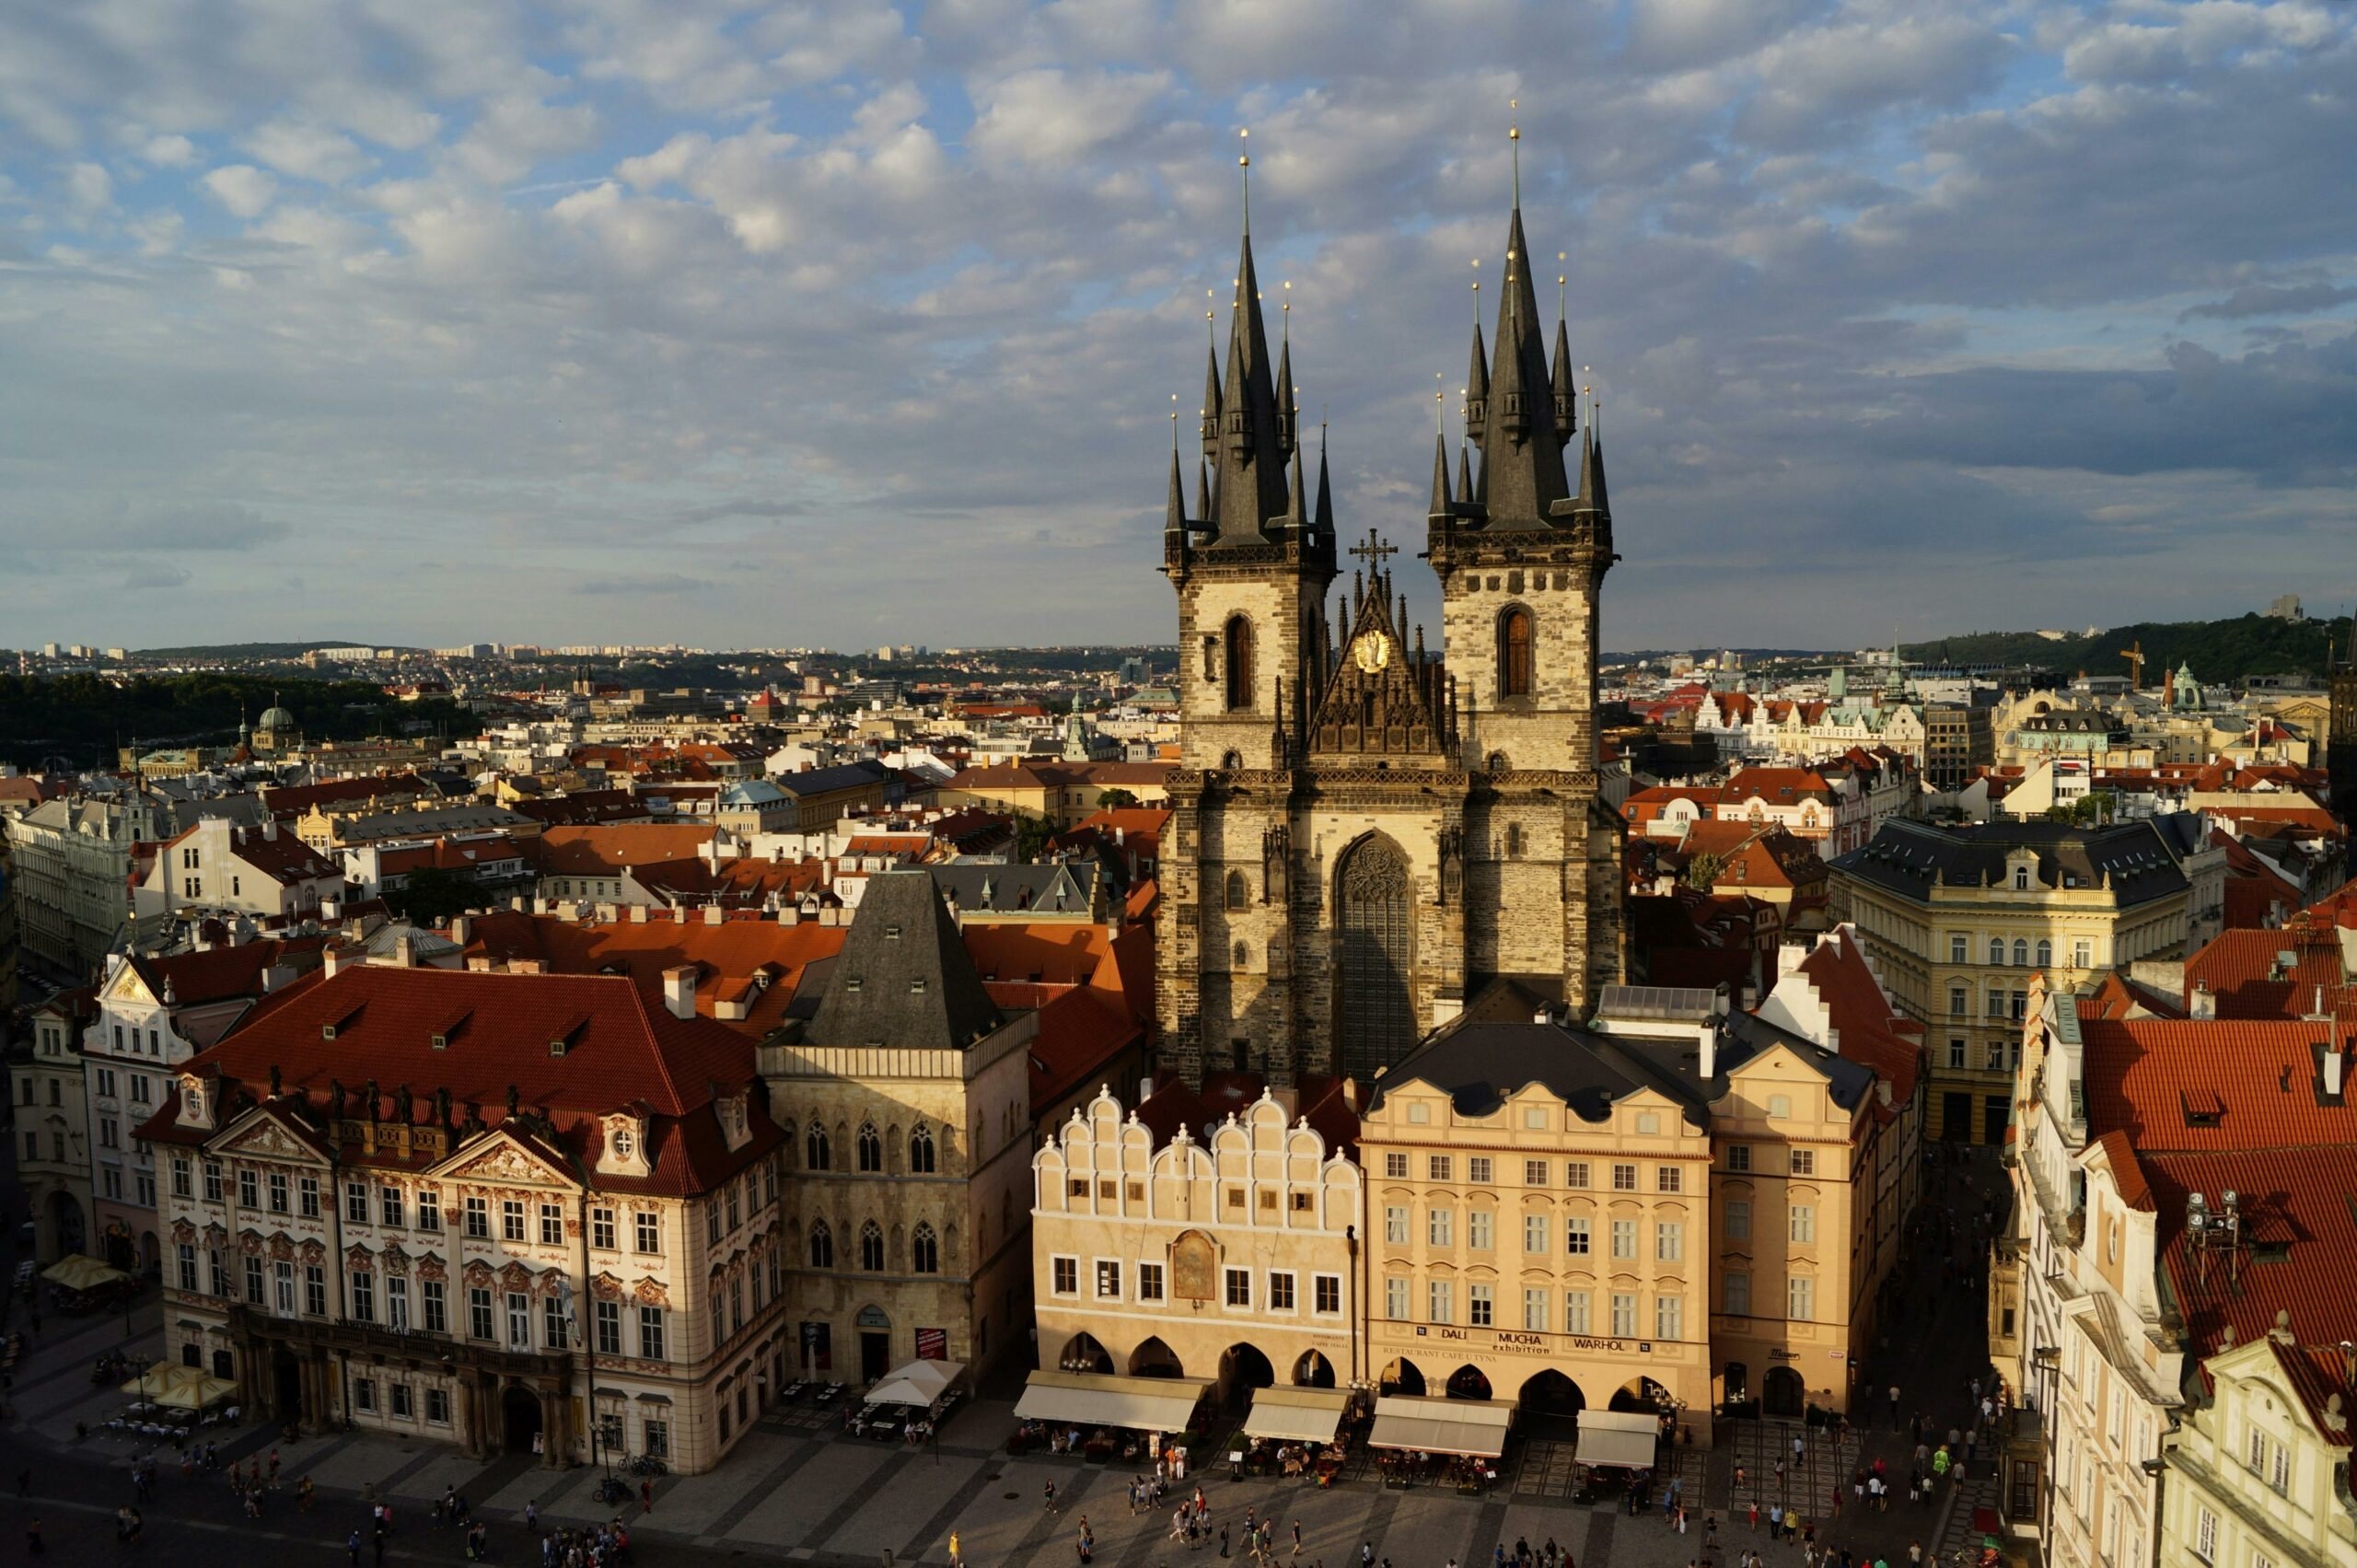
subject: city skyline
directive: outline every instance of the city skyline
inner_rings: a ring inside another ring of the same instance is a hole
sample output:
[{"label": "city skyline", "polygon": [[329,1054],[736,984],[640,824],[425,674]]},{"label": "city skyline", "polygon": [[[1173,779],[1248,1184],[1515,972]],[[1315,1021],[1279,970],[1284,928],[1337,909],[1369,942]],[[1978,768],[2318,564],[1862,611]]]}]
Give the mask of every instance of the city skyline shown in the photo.
[{"label": "city skyline", "polygon": [[[1622,552],[1605,645],[1872,644],[1990,626],[2089,625],[2233,612],[2296,586],[2321,614],[2357,593],[2349,567],[2309,560],[2344,527],[2357,395],[2350,235],[2323,192],[2347,178],[2357,23],[2308,5],[2150,8],[1640,6],[1391,11],[1346,29],[1329,8],[702,6],[357,8],[290,22],[123,5],[59,19],[0,18],[0,196],[13,215],[0,246],[1,615],[24,643],[182,644],[316,636],[863,645],[1163,641],[1173,618],[1155,562],[1172,398],[1192,424],[1208,288],[1222,336],[1237,228],[1237,129],[1252,127],[1255,239],[1271,316],[1289,299],[1304,426],[1329,419],[1340,527],[1408,540],[1421,526],[1436,385],[1453,439],[1474,277],[1498,275],[1515,117],[1533,246],[1562,252],[1572,342],[1604,403]],[[1400,574],[1419,618],[1434,601],[1422,569]]]}]

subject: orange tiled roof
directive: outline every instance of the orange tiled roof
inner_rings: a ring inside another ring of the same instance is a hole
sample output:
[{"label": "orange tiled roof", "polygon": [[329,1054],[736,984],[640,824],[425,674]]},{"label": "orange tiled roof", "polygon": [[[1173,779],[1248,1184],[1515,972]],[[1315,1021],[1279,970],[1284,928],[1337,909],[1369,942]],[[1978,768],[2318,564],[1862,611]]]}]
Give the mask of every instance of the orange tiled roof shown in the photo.
[{"label": "orange tiled roof", "polygon": [[2315,1086],[2318,1073],[2314,1046],[2336,1033],[2334,1026],[2292,1021],[2081,1018],[2086,1113],[2089,1127],[2127,1132],[2142,1155],[2357,1143],[2357,1104],[2320,1105]]}]

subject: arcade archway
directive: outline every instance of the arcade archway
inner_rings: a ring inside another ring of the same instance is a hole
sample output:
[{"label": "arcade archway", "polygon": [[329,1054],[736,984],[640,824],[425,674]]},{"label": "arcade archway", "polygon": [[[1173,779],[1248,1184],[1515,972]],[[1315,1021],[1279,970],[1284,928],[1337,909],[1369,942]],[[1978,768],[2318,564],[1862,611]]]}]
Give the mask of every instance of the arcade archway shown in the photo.
[{"label": "arcade archway", "polygon": [[1129,1375],[1135,1376],[1172,1378],[1184,1376],[1183,1364],[1168,1345],[1156,1335],[1141,1342],[1132,1353],[1129,1359]]},{"label": "arcade archway", "polygon": [[1398,1358],[1386,1365],[1378,1375],[1377,1388],[1378,1395],[1423,1396],[1427,1391],[1426,1380],[1421,1369],[1411,1360]]},{"label": "arcade archway", "polygon": [[1337,1386],[1335,1372],[1331,1362],[1320,1353],[1313,1349],[1305,1353],[1295,1364],[1291,1380],[1295,1386],[1331,1388]]},{"label": "arcade archway", "polygon": [[1115,1369],[1111,1355],[1094,1336],[1084,1331],[1072,1337],[1057,1358],[1059,1370],[1111,1375]]},{"label": "arcade archway", "polygon": [[1486,1400],[1492,1397],[1491,1380],[1479,1368],[1469,1364],[1461,1365],[1450,1375],[1446,1388],[1446,1398]]},{"label": "arcade archway", "polygon": [[1218,1387],[1221,1399],[1230,1404],[1238,1404],[1248,1399],[1250,1390],[1273,1385],[1275,1380],[1273,1369],[1266,1355],[1254,1346],[1241,1342],[1229,1346],[1221,1355],[1218,1371]]}]

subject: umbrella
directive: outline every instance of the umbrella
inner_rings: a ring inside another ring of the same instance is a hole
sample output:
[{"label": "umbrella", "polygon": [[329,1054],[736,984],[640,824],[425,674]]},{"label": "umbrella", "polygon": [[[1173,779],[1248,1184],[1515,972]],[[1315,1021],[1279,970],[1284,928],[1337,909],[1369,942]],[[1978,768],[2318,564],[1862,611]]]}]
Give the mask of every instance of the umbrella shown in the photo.
[{"label": "umbrella", "polygon": [[165,1408],[199,1410],[232,1396],[236,1390],[236,1383],[206,1374],[201,1368],[158,1362],[145,1372],[122,1385],[122,1390]]},{"label": "umbrella", "polygon": [[922,1359],[909,1363],[888,1375],[866,1397],[870,1404],[895,1404],[930,1408],[964,1369],[963,1364]]},{"label": "umbrella", "polygon": [[82,1254],[73,1254],[42,1270],[42,1277],[70,1290],[86,1292],[105,1284],[129,1280],[130,1275],[97,1259]]}]

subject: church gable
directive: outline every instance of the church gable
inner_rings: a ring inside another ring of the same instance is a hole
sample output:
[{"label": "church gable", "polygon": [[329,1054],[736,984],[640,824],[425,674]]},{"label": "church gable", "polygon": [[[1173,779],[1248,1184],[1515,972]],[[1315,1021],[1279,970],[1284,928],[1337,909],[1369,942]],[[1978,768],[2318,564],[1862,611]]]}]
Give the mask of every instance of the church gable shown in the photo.
[{"label": "church gable", "polygon": [[[1314,753],[1446,757],[1456,744],[1454,706],[1444,666],[1425,654],[1420,627],[1412,652],[1403,645],[1401,621],[1393,615],[1391,575],[1378,567],[1368,579],[1354,572],[1346,635],[1333,654],[1331,672],[1310,729]],[[1352,552],[1377,562],[1397,551],[1377,541],[1371,529],[1367,543]]]}]

